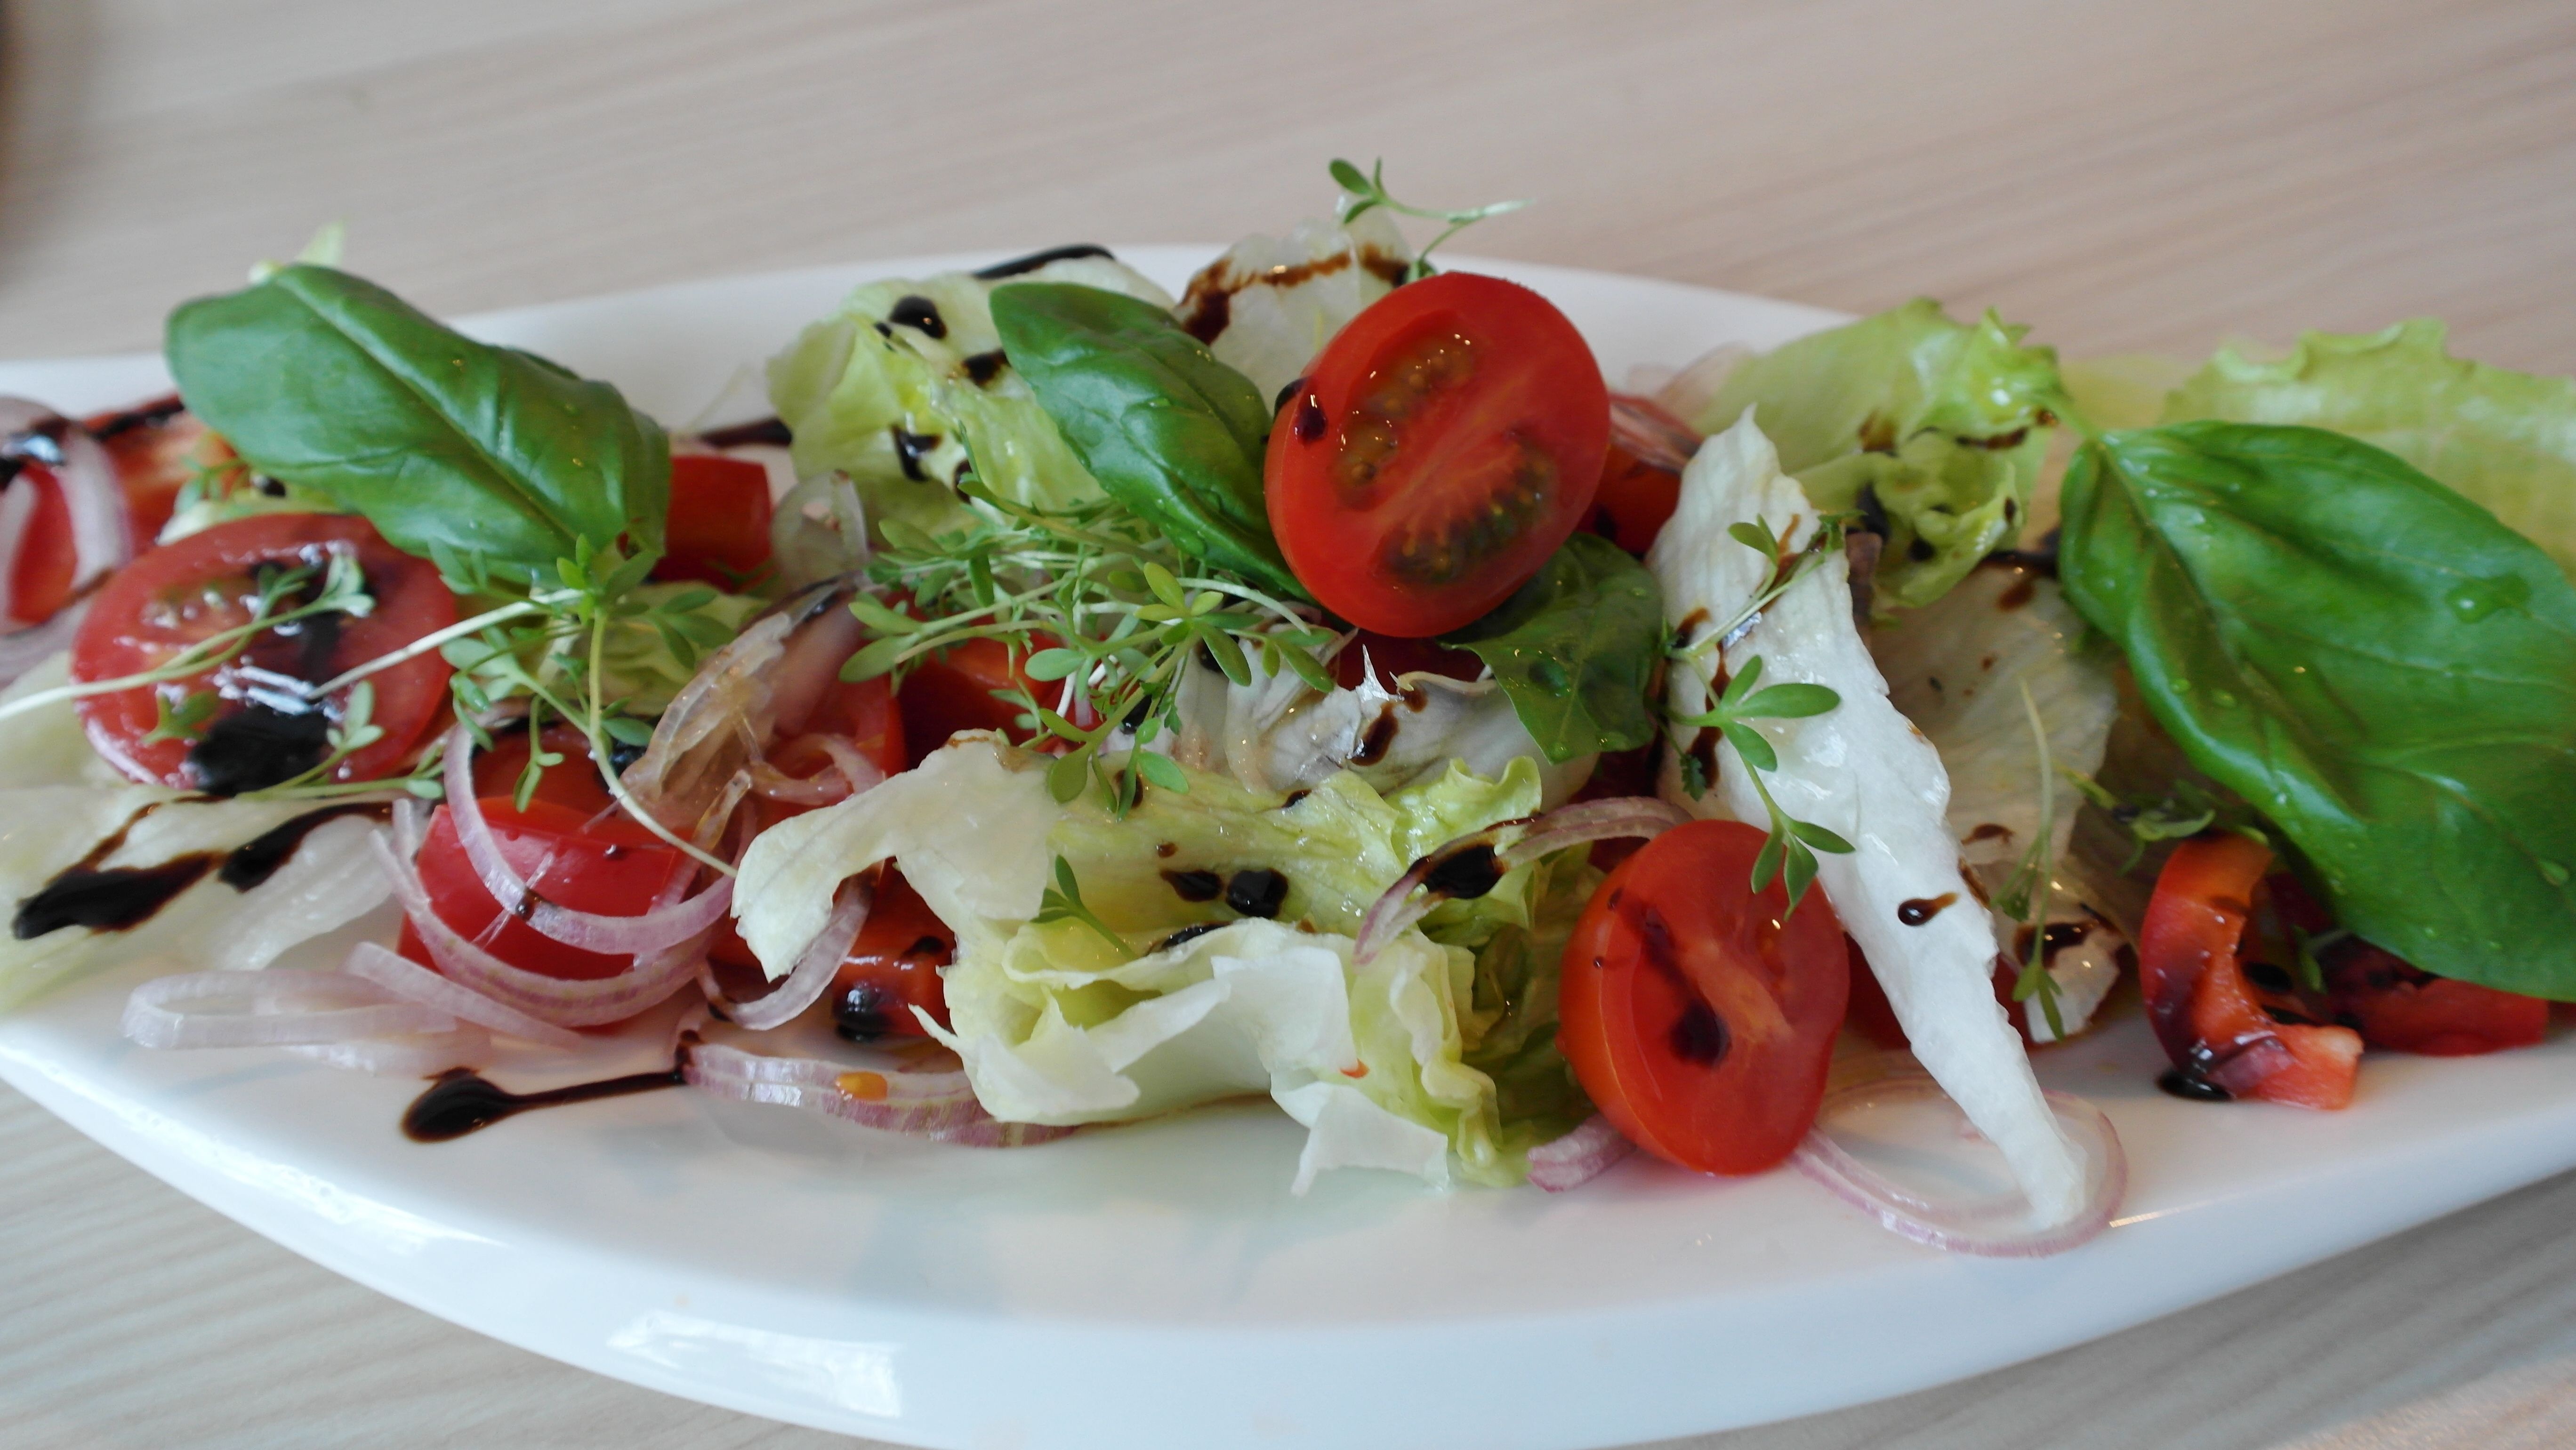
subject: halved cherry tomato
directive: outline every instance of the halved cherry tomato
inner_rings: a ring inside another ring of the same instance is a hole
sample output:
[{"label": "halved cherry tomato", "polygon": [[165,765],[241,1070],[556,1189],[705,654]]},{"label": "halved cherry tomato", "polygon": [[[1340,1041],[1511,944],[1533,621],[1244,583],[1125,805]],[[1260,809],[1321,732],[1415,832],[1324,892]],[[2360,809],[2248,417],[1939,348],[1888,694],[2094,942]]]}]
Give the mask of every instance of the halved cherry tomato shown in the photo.
[{"label": "halved cherry tomato", "polygon": [[1533,574],[1586,516],[1600,479],[1609,430],[1607,392],[1591,352],[1568,318],[1536,293],[1497,278],[1450,272],[1408,284],[1374,303],[1334,336],[1285,405],[1271,435],[1265,470],[1266,508],[1279,545],[1297,576],[1324,606],[1362,628],[1403,638],[1437,635],[1481,617]]},{"label": "halved cherry tomato", "polygon": [[665,580],[692,580],[736,591],[770,564],[773,504],[766,470],[755,462],[714,454],[673,455],[664,557],[653,568],[654,577]]},{"label": "halved cherry tomato", "polygon": [[1015,689],[1028,689],[1042,697],[1054,688],[1029,679],[1020,669],[1022,656],[1000,641],[979,638],[956,645],[917,662],[894,695],[911,764],[943,746],[956,731],[996,730],[1024,743],[1031,733],[1015,724],[1022,711],[1007,695]]},{"label": "halved cherry tomato", "polygon": [[2269,849],[2243,836],[2221,834],[2195,838],[2177,847],[2160,874],[2137,941],[2141,984],[2151,1022],[2173,1065],[2177,1088],[2186,1093],[2254,1098],[2319,1109],[2339,1109],[2351,1101],[2362,1041],[2350,1028],[2277,1022],[2263,1011],[2238,957],[2256,892],[2272,860]]},{"label": "halved cherry tomato", "polygon": [[1635,1143],[1682,1167],[1710,1173],[1758,1173],[1782,1162],[1810,1128],[1823,1094],[1834,1040],[1844,1017],[1851,976],[1844,935],[1822,893],[1811,892],[1791,914],[1780,882],[1757,896],[1746,885],[1765,833],[1738,822],[1694,821],[1666,831],[1621,865],[1596,891],[1565,951],[1560,989],[1560,1045],[1594,1104]]},{"label": "halved cherry tomato", "polygon": [[955,936],[890,864],[877,885],[869,917],[827,992],[837,1032],[853,1041],[866,1041],[887,1036],[927,1036],[911,1009],[917,1005],[945,1027],[948,1017],[940,969],[954,958]]},{"label": "halved cherry tomato", "polygon": [[[280,609],[312,598],[333,555],[354,556],[373,605],[365,615],[325,614],[262,632],[236,658],[186,679],[88,697],[78,704],[88,737],[101,755],[137,780],[226,795],[279,783],[319,764],[329,753],[327,734],[346,714],[350,689],[307,703],[295,687],[328,681],[352,667],[385,656],[456,620],[456,603],[432,565],[393,549],[362,517],[318,514],[270,514],[234,520],[144,553],[105,583],[74,641],[71,676],[86,683],[116,679],[159,667],[188,646],[248,622],[262,579],[306,567],[312,576]],[[449,666],[434,650],[372,674],[372,722],[383,734],[333,768],[335,781],[374,779],[396,772],[446,705]],[[163,703],[175,709],[211,694],[216,712],[196,738],[155,733]]]},{"label": "halved cherry tomato", "polygon": [[30,499],[16,555],[0,596],[0,612],[24,625],[44,622],[71,602],[78,558],[69,505],[57,476],[47,465],[32,461],[9,460],[17,469],[0,489],[29,491]]},{"label": "halved cherry tomato", "polygon": [[[695,868],[684,856],[622,813],[582,811],[541,795],[520,811],[505,792],[478,801],[505,858],[546,899],[577,910],[606,915],[642,915],[673,882]],[[442,806],[434,815],[416,863],[438,919],[512,965],[558,979],[589,980],[613,976],[631,966],[630,958],[586,951],[553,941],[503,909],[487,890],[462,849],[451,810]],[[547,779],[580,775],[568,766],[545,772]]]},{"label": "halved cherry tomato", "polygon": [[[541,739],[546,752],[563,757],[562,763],[542,770],[533,797],[590,816],[615,809],[615,804],[589,752],[587,740],[578,728],[563,723],[545,726]],[[532,749],[526,729],[495,729],[492,748],[478,752],[473,760],[472,773],[478,798],[513,798]]]},{"label": "halved cherry tomato", "polygon": [[1615,541],[1623,550],[1642,557],[1677,508],[1682,472],[1700,442],[1700,435],[1650,399],[1622,394],[1612,394],[1610,442],[1594,506],[1585,528]]}]

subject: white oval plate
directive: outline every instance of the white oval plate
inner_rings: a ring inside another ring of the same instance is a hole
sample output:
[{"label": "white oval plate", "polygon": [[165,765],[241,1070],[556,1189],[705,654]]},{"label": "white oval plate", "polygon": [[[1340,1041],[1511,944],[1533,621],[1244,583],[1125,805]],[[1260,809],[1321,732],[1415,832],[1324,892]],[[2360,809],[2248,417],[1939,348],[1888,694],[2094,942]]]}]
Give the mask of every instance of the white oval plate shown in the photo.
[{"label": "white oval plate", "polygon": [[[1562,1450],[1663,1438],[1809,1413],[1937,1384],[2071,1345],[2236,1289],[2576,1165],[2576,1040],[2477,1060],[2372,1057],[2348,1112],[2177,1102],[2151,1086],[2161,1059],[2139,1020],[2041,1058],[2042,1078],[2103,1105],[2132,1157],[2131,1194],[2113,1230],[2080,1251],[2038,1262],[1947,1257],[1895,1239],[1793,1173],[1714,1182],[1635,1158],[1578,1192],[1426,1190],[1387,1174],[1331,1174],[1304,1200],[1288,1196],[1300,1130],[1267,1106],[1230,1106],[1010,1152],[928,1146],[676,1091],[534,1113],[445,1146],[412,1145],[395,1128],[418,1083],[368,1078],[260,1050],[148,1053],[117,1035],[124,995],[154,967],[140,963],[77,984],[0,1021],[0,1075],[102,1144],[235,1220],[349,1278],[477,1331],[599,1373],[775,1419],[927,1446],[1195,1450],[1240,1443],[1339,1450],[1362,1444]],[[610,380],[666,421],[757,407],[756,365],[859,280],[989,263],[979,254],[739,278],[490,315],[467,326]],[[1540,288],[1584,327],[1614,381],[1636,363],[1677,364],[1730,339],[1764,347],[1838,319],[1814,309],[1655,281],[1536,266],[1477,264]],[[0,365],[0,389],[74,410],[115,406],[166,384],[156,358]],[[1173,285],[1213,249],[1153,246],[1122,255]],[[539,1086],[546,1067],[504,1063],[495,1077]]]}]

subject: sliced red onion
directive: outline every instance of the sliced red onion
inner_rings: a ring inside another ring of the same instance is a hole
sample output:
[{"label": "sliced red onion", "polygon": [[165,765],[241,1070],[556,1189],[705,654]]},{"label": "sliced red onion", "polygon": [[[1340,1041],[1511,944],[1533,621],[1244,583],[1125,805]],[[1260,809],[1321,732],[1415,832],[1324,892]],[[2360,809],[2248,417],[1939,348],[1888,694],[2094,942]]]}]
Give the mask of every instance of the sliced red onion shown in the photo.
[{"label": "sliced red onion", "polygon": [[891,1132],[943,1142],[986,1147],[1024,1146],[1067,1136],[1071,1128],[997,1121],[984,1111],[962,1069],[931,1074],[856,1068],[822,1059],[758,1055],[720,1044],[700,1043],[686,1048],[684,1074],[691,1086],[732,1100],[792,1107]]},{"label": "sliced red onion", "polygon": [[1519,840],[1497,854],[1497,861],[1508,869],[1533,862],[1560,849],[1610,839],[1651,838],[1692,818],[1675,805],[1650,797],[1622,797],[1574,803],[1540,817]]},{"label": "sliced red onion", "polygon": [[732,1021],[749,1030],[767,1030],[784,1024],[804,1012],[825,993],[864,927],[874,896],[870,881],[854,878],[841,884],[834,909],[819,932],[800,954],[794,966],[772,991],[748,1002],[723,1002],[723,1010]]},{"label": "sliced red onion", "polygon": [[287,1045],[282,1050],[316,1059],[335,1067],[387,1076],[429,1076],[454,1067],[479,1067],[491,1059],[492,1037],[481,1025],[461,1022],[447,1032],[394,1038],[370,1038],[324,1044]]},{"label": "sliced red onion", "polygon": [[429,969],[376,942],[362,942],[353,947],[341,966],[344,973],[375,983],[395,995],[488,1029],[545,1046],[569,1049],[581,1047],[585,1040],[578,1034],[539,1019]]},{"label": "sliced red onion", "polygon": [[1531,1150],[1528,1155],[1528,1182],[1548,1192],[1564,1192],[1582,1185],[1635,1151],[1635,1146],[1604,1115],[1595,1114],[1569,1133]]},{"label": "sliced red onion", "polygon": [[1494,845],[1512,828],[1523,832],[1512,845],[1496,849],[1495,864],[1507,871],[1563,848],[1608,839],[1653,836],[1689,818],[1677,808],[1654,798],[1610,798],[1567,805],[1523,825],[1496,825],[1453,840],[1420,858],[1373,903],[1363,918],[1354,946],[1354,962],[1362,965],[1374,960],[1395,938],[1440,905],[1440,899],[1415,893],[1435,868],[1458,852],[1480,845]]},{"label": "sliced red onion", "polygon": [[454,1018],[416,1002],[400,1000],[374,983],[326,971],[201,972],[155,979],[138,986],[129,998],[122,1024],[123,1035],[143,1046],[155,1049],[330,1044],[361,1038],[446,1032],[457,1026]]},{"label": "sliced red onion", "polygon": [[26,673],[60,652],[69,649],[92,601],[84,598],[59,611],[41,625],[0,634],[0,688],[5,688]]},{"label": "sliced red onion", "polygon": [[1611,435],[1614,442],[1638,460],[1674,473],[1684,470],[1702,442],[1702,435],[1667,412],[1659,402],[1614,394],[1611,409]]},{"label": "sliced red onion", "polygon": [[684,940],[648,957],[640,957],[626,972],[599,980],[564,980],[529,972],[503,961],[454,930],[437,916],[415,866],[382,834],[370,838],[402,908],[440,971],[477,992],[559,1027],[581,1027],[624,1020],[660,1002],[693,978],[708,932]]},{"label": "sliced red onion", "polygon": [[[1792,1157],[1799,1170],[1902,1237],[1942,1250],[1990,1256],[2033,1257],[2064,1252],[2092,1239],[2108,1225],[2126,1188],[2126,1155],[2108,1118],[2086,1100],[2054,1090],[2043,1094],[2085,1162],[2086,1195],[2081,1212],[2062,1224],[2034,1226],[2029,1202],[1999,1166],[1990,1175],[2002,1186],[1983,1194],[1954,1186],[1978,1174],[1973,1164],[1958,1172],[1927,1171],[1903,1183],[1864,1162],[1871,1139],[1849,1119],[1878,1110],[1926,1110],[1942,1127],[1900,1133],[1900,1157],[1919,1166],[1983,1141],[1935,1081],[1908,1056],[1883,1054],[1875,1074],[1828,1091],[1813,1128]],[[1948,1187],[1924,1186],[1936,1178]]]},{"label": "sliced red onion", "polygon": [[498,842],[476,799],[471,770],[474,743],[470,727],[461,720],[447,737],[443,767],[448,808],[456,822],[460,844],[487,890],[499,903],[545,937],[568,946],[602,954],[654,954],[707,931],[721,920],[731,897],[732,879],[721,877],[695,895],[635,916],[611,916],[572,910],[545,899],[503,859]]}]

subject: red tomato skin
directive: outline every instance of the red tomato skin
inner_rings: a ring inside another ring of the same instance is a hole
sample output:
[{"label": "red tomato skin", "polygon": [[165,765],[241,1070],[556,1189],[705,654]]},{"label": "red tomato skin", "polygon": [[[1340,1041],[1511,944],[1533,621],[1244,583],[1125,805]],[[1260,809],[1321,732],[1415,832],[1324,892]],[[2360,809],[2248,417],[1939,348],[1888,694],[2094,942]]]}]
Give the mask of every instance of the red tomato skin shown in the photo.
[{"label": "red tomato skin", "polygon": [[1326,608],[1364,629],[1395,637],[1435,636],[1480,618],[1535,573],[1590,511],[1609,436],[1608,393],[1588,347],[1569,319],[1535,293],[1492,277],[1449,273],[1407,284],[1379,300],[1337,333],[1281,410],[1265,460],[1265,500],[1274,533],[1294,573]]},{"label": "red tomato skin", "polygon": [[173,515],[178,495],[193,473],[229,462],[236,456],[228,444],[181,407],[175,393],[126,410],[97,414],[82,423],[102,444],[114,465],[127,505],[131,533],[139,548],[154,541]]},{"label": "red tomato skin", "polygon": [[2363,944],[2335,954],[2324,970],[2328,1010],[2335,1019],[2355,1027],[2366,1046],[2433,1056],[2467,1056],[2537,1044],[2546,1036],[2551,1006],[2546,1000],[2427,974],[2382,949]]},{"label": "red tomato skin", "polygon": [[78,561],[69,506],[56,473],[42,463],[26,462],[7,487],[32,489],[33,505],[26,519],[19,549],[6,582],[5,613],[23,624],[42,623],[70,603]]},{"label": "red tomato skin", "polygon": [[773,507],[767,471],[756,462],[713,454],[680,454],[673,457],[664,557],[655,564],[652,577],[668,581],[697,581],[728,590],[739,590],[770,564]]},{"label": "red tomato skin", "polygon": [[[326,667],[331,673],[389,653],[457,620],[456,602],[432,565],[396,551],[363,519],[352,515],[270,514],[234,520],[145,552],[103,584],[73,643],[71,676],[82,683],[114,679],[157,666],[190,642],[246,620],[254,568],[263,563],[320,563],[335,549],[354,550],[375,602],[367,616],[342,620]],[[157,724],[156,697],[178,698],[191,690],[211,689],[228,700],[239,699],[243,687],[235,671],[250,664],[303,678],[299,643],[264,634],[236,661],[187,680],[87,697],[78,706],[86,732],[100,754],[135,780],[190,789],[199,785],[188,765],[188,741],[144,741]],[[447,706],[448,664],[433,650],[373,675],[374,722],[385,734],[334,769],[335,781],[372,779],[395,773]]]},{"label": "red tomato skin", "polygon": [[1029,680],[1020,668],[1022,656],[998,640],[974,639],[922,659],[906,674],[894,697],[900,713],[902,739],[908,751],[907,764],[915,764],[944,745],[955,732],[971,730],[995,730],[1025,744],[1031,733],[1015,723],[1021,712],[1016,704],[996,697],[994,692],[1028,687],[1043,701],[1053,687]]},{"label": "red tomato skin", "polygon": [[2195,838],[2178,847],[2160,874],[2137,941],[2141,985],[2151,1023],[2175,1068],[2187,1078],[2210,1083],[2235,1096],[2325,1110],[2339,1109],[2351,1102],[2363,1040],[2345,1027],[2276,1023],[2263,1011],[2238,957],[2256,890],[2272,860],[2269,849],[2242,836],[2220,834]]},{"label": "red tomato skin", "polygon": [[1614,442],[1609,448],[1587,528],[1613,541],[1624,551],[1642,558],[1678,507],[1681,475],[1639,459]]},{"label": "red tomato skin", "polygon": [[[478,802],[500,843],[503,858],[549,900],[573,909],[605,915],[642,915],[676,879],[693,869],[687,859],[632,820],[586,812],[540,796],[522,813],[505,793]],[[632,966],[631,958],[582,950],[552,940],[504,911],[483,884],[463,850],[451,810],[442,806],[433,816],[416,864],[439,920],[515,967],[562,980],[594,980],[616,975]],[[549,779],[572,773],[568,764],[545,773]]]},{"label": "red tomato skin", "polygon": [[836,974],[828,993],[836,1028],[843,1036],[862,1041],[881,1037],[928,1035],[911,1008],[918,1006],[944,1027],[949,1025],[941,970],[954,958],[954,935],[891,864],[878,882],[869,917]]},{"label": "red tomato skin", "polygon": [[1765,833],[1738,822],[1693,821],[1663,833],[1613,871],[1590,901],[1563,956],[1559,1044],[1596,1106],[1639,1146],[1686,1169],[1717,1174],[1761,1173],[1785,1160],[1814,1122],[1850,989],[1850,958],[1840,925],[1820,893],[1811,892],[1792,914],[1779,881],[1757,896],[1746,885]]}]

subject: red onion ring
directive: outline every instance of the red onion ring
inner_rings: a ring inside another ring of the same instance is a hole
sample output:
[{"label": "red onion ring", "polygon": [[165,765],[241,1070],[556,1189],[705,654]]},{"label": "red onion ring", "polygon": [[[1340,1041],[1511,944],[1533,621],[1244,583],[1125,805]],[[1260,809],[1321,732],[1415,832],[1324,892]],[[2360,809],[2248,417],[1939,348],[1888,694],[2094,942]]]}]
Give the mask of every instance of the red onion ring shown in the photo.
[{"label": "red onion ring", "polygon": [[568,946],[604,954],[643,954],[659,952],[705,932],[721,920],[732,895],[732,879],[721,877],[693,897],[634,916],[611,916],[572,910],[545,899],[502,858],[498,841],[477,801],[470,768],[474,744],[470,727],[460,720],[447,737],[443,767],[447,806],[456,822],[460,844],[485,887],[498,902],[545,937]]},{"label": "red onion ring", "polygon": [[582,1047],[585,1040],[576,1033],[548,1023],[424,967],[378,942],[360,942],[351,949],[340,969],[348,975],[370,981],[394,994],[481,1027],[542,1045],[567,1049]]},{"label": "red onion ring", "polygon": [[[1980,1197],[1934,1198],[1911,1190],[1867,1166],[1836,1140],[1829,1123],[1837,1112],[1885,1102],[1949,1101],[1940,1086],[1905,1054],[1881,1054],[1877,1074],[1830,1090],[1821,1104],[1816,1124],[1791,1158],[1799,1170],[1902,1237],[1945,1251],[2001,1257],[2035,1257],[2063,1252],[2091,1240],[2108,1225],[2126,1188],[2127,1160],[2114,1128],[2097,1107],[2070,1094],[2050,1090],[2043,1094],[2086,1162],[2086,1197],[2080,1213],[2063,1224],[2032,1226],[2029,1201],[2016,1189]],[[1975,1138],[1960,1115],[1961,1136]]]},{"label": "red onion ring", "polygon": [[938,1073],[886,1072],[811,1058],[763,1056],[720,1044],[698,1043],[687,1048],[682,1073],[691,1086],[731,1100],[791,1107],[913,1137],[977,1147],[1025,1146],[1067,1136],[1072,1128],[997,1121],[982,1109],[963,1070]]},{"label": "red onion ring", "polygon": [[1604,1116],[1597,1113],[1570,1132],[1528,1152],[1528,1183],[1549,1192],[1564,1192],[1582,1185],[1634,1152],[1636,1147]]},{"label": "red onion ring", "polygon": [[[359,1038],[444,1033],[456,1027],[454,1018],[416,1002],[398,1000],[378,985],[336,973],[286,970],[271,972],[206,972],[158,978],[141,984],[131,993],[121,1024],[124,1036],[142,1046],[156,1049],[333,1044]],[[239,1003],[248,1010],[188,1010],[194,1003]]]},{"label": "red onion ring", "polygon": [[733,1023],[750,1030],[766,1030],[783,1025],[802,1013],[823,995],[862,931],[873,901],[873,886],[868,880],[853,878],[840,885],[834,909],[817,935],[808,943],[785,978],[770,992],[747,1002],[723,1002],[719,1004]]},{"label": "red onion ring", "polygon": [[1703,440],[1702,435],[1673,417],[1659,404],[1614,393],[1610,413],[1612,439],[1633,457],[1652,466],[1676,473],[1684,471]]},{"label": "red onion ring", "polygon": [[461,1022],[445,1033],[395,1038],[373,1038],[323,1044],[286,1045],[282,1050],[322,1061],[330,1066],[388,1076],[428,1076],[453,1067],[479,1067],[490,1059],[492,1037],[481,1025]]},{"label": "red onion ring", "polygon": [[648,957],[640,955],[628,970],[612,977],[592,980],[564,980],[529,972],[503,961],[461,935],[437,916],[415,866],[382,833],[370,839],[392,883],[396,898],[441,972],[479,993],[558,1027],[581,1027],[624,1020],[664,1000],[692,979],[709,931],[701,932]]},{"label": "red onion ring", "polygon": [[1567,805],[1520,826],[1505,822],[1449,841],[1413,863],[1365,912],[1352,954],[1355,966],[1373,961],[1395,938],[1441,904],[1430,897],[1415,899],[1415,892],[1441,860],[1462,849],[1495,842],[1508,830],[1521,829],[1520,839],[1496,852],[1496,864],[1508,871],[1566,847],[1609,839],[1653,836],[1689,818],[1679,809],[1652,797],[1609,798]]}]

